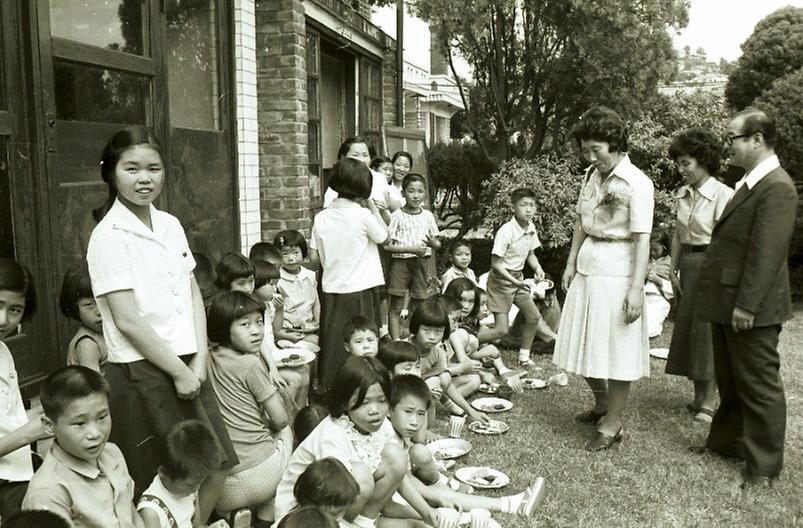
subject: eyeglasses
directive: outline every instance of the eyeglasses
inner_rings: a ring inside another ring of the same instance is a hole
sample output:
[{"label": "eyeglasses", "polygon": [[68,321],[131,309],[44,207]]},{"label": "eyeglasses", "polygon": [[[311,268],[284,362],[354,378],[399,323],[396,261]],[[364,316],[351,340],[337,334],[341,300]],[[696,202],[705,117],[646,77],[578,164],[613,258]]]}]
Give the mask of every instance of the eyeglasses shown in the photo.
[{"label": "eyeglasses", "polygon": [[754,134],[741,134],[739,135],[733,135],[735,136],[726,135],[723,137],[723,141],[726,146],[731,146],[734,140],[742,138],[750,137]]}]

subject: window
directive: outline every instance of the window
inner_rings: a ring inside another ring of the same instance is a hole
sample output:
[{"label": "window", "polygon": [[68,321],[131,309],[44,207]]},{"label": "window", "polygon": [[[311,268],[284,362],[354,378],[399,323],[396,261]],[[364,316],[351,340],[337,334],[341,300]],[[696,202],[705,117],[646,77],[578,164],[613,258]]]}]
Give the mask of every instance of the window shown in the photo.
[{"label": "window", "polygon": [[312,202],[322,200],[322,184],[321,180],[322,164],[321,141],[320,89],[320,38],[318,34],[313,32],[307,32],[306,39],[307,82],[308,136],[308,153],[310,196]]},{"label": "window", "polygon": [[360,134],[366,137],[376,149],[378,155],[382,150],[382,142],[381,133],[383,120],[382,115],[382,85],[381,66],[377,63],[363,58],[360,62],[360,101],[359,124]]}]

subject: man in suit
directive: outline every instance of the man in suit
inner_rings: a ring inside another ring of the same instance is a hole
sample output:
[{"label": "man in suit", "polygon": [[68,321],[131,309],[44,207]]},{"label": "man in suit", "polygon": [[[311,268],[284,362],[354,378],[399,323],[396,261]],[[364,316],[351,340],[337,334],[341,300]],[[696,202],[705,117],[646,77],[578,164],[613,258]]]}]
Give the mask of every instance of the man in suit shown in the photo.
[{"label": "man in suit", "polygon": [[727,127],[725,142],[729,152],[729,164],[745,169],[746,175],[736,185],[736,193],[727,205],[713,231],[700,274],[697,311],[701,319],[712,323],[715,370],[721,403],[716,413],[704,448],[697,448],[697,452],[708,451],[745,460],[746,466],[742,489],[769,486],[782,470],[786,421],[786,405],[783,386],[779,372],[780,360],[777,348],[782,323],[791,316],[792,310],[787,259],[795,222],[797,197],[793,181],[780,165],[774,150],[776,132],[774,118],[755,108],[749,108],[734,115]]}]

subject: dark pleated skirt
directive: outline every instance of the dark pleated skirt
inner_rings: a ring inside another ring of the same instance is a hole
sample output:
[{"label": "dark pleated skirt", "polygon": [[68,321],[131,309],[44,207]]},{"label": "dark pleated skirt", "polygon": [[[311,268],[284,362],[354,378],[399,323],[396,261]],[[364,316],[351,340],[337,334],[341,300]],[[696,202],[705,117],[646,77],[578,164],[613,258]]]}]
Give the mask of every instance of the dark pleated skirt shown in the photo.
[{"label": "dark pleated skirt", "polygon": [[683,376],[696,381],[705,381],[714,379],[714,364],[710,323],[698,320],[695,311],[695,301],[698,277],[705,253],[688,253],[684,252],[681,256],[679,266],[681,285],[683,291],[678,305],[670,349],[666,365],[666,373],[676,375]]},{"label": "dark pleated skirt", "polygon": [[379,309],[380,299],[378,288],[371,288],[358,292],[341,294],[323,293],[321,299],[321,307],[320,350],[318,362],[320,386],[322,390],[328,390],[332,383],[335,373],[347,355],[344,346],[342,330],[347,321],[355,316],[360,315],[368,318],[379,326]]}]

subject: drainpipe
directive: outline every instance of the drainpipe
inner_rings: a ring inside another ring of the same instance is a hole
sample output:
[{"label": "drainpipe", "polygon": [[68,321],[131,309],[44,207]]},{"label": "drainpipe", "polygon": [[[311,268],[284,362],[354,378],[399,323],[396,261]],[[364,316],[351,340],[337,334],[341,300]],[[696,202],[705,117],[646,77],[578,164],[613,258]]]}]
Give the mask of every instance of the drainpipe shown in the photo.
[{"label": "drainpipe", "polygon": [[396,80],[396,125],[400,127],[404,127],[404,0],[396,0],[396,43],[397,47],[396,52],[397,73]]}]

